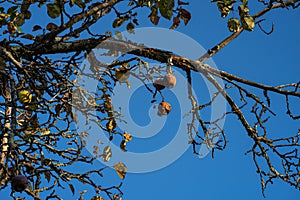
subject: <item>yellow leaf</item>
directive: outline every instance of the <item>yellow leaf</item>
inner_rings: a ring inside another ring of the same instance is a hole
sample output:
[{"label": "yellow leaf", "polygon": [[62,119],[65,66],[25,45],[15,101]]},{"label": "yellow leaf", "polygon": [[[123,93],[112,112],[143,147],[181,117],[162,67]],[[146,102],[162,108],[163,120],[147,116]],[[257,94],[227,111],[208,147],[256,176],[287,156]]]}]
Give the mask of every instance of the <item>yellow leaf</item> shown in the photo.
[{"label": "yellow leaf", "polygon": [[112,152],[110,146],[107,146],[103,149],[102,158],[104,162],[108,162],[110,159],[112,155]]},{"label": "yellow leaf", "polygon": [[113,166],[116,172],[121,179],[124,179],[127,171],[126,165],[125,164],[121,162],[118,162]]},{"label": "yellow leaf", "polygon": [[19,92],[18,97],[21,104],[25,104],[30,103],[32,99],[32,95],[30,94],[28,90],[23,90]]},{"label": "yellow leaf", "polygon": [[24,131],[24,133],[28,135],[31,134],[32,135],[36,133],[37,131],[37,129],[33,127],[27,127]]},{"label": "yellow leaf", "polygon": [[95,196],[90,200],[105,200],[100,196]]},{"label": "yellow leaf", "polygon": [[11,16],[9,14],[1,13],[0,16],[1,21],[3,19],[9,18],[7,17]]},{"label": "yellow leaf", "polygon": [[51,134],[50,133],[50,130],[47,128],[42,128],[41,130],[41,134],[42,136],[47,135]]},{"label": "yellow leaf", "polygon": [[115,31],[115,32],[117,39],[122,40],[122,33],[118,31]]},{"label": "yellow leaf", "polygon": [[122,200],[122,197],[118,194],[114,194],[113,196],[113,200]]},{"label": "yellow leaf", "polygon": [[132,137],[129,133],[125,131],[123,136],[124,136],[125,141],[127,142],[132,140]]},{"label": "yellow leaf", "polygon": [[106,127],[110,133],[111,132],[116,128],[116,124],[117,125],[115,120],[113,119],[111,119],[107,122]]},{"label": "yellow leaf", "polygon": [[28,106],[31,110],[36,111],[38,107],[37,101],[38,101],[37,97],[35,96],[29,98],[31,99],[30,102],[31,104]]},{"label": "yellow leaf", "polygon": [[128,88],[130,89],[130,82],[128,80],[126,83]]}]

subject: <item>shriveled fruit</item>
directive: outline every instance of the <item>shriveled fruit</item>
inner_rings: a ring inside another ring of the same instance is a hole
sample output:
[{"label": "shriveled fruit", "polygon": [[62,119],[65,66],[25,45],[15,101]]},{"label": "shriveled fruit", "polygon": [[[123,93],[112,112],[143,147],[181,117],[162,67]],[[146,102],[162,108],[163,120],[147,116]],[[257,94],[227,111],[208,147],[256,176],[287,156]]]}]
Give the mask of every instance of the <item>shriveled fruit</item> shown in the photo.
[{"label": "shriveled fruit", "polygon": [[19,192],[20,192],[24,191],[27,187],[29,183],[28,179],[24,176],[22,175],[18,175],[14,177],[13,177],[11,185],[13,190]]},{"label": "shriveled fruit", "polygon": [[153,84],[153,85],[155,88],[155,89],[159,91],[164,89],[165,88],[164,81],[163,79],[157,79]]},{"label": "shriveled fruit", "polygon": [[158,108],[158,112],[156,113],[160,116],[169,114],[169,113],[172,109],[172,107],[170,103],[163,101],[159,104]]},{"label": "shriveled fruit", "polygon": [[164,86],[168,88],[173,88],[176,84],[176,78],[173,74],[169,73],[168,74],[164,76],[163,83],[164,81]]}]

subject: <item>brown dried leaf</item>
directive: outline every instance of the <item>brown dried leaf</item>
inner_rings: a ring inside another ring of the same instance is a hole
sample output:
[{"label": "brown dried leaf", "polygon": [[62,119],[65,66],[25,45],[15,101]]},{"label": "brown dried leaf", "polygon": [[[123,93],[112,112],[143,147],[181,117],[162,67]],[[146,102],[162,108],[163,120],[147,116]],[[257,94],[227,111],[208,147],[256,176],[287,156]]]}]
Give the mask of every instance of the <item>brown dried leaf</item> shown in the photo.
[{"label": "brown dried leaf", "polygon": [[50,31],[57,29],[58,26],[55,24],[51,22],[47,24],[46,29]]},{"label": "brown dried leaf", "polygon": [[33,26],[33,27],[32,31],[35,32],[33,31],[41,30],[43,28],[41,26],[37,25]]},{"label": "brown dried leaf", "polygon": [[187,25],[191,18],[191,13],[188,11],[182,8],[180,8],[180,14],[179,14],[181,19],[184,20],[184,24]]},{"label": "brown dried leaf", "polygon": [[180,19],[177,15],[177,17],[173,17],[173,23],[171,27],[169,28],[172,29],[176,29],[180,24]]},{"label": "brown dried leaf", "polygon": [[127,169],[125,164],[121,162],[118,162],[113,166],[118,175],[121,179],[124,179],[127,172]]}]

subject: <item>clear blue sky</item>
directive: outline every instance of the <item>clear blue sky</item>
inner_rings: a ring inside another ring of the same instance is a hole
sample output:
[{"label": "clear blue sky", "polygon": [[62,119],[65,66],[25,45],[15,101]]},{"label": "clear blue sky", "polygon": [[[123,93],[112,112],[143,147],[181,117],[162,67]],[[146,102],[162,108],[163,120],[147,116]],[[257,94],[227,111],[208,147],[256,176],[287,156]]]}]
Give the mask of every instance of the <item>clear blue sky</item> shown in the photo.
[{"label": "clear blue sky", "polygon": [[[185,199],[202,199],[209,200],[230,199],[234,200],[239,199],[249,200],[262,199],[259,176],[256,171],[251,155],[243,155],[253,144],[235,116],[226,117],[224,128],[229,141],[225,150],[221,152],[217,151],[213,160],[210,155],[201,159],[192,153],[191,147],[178,159],[167,167],[150,173],[128,173],[122,187],[124,200]],[[300,40],[300,27],[299,23],[300,15],[299,8],[295,11],[281,9],[273,11],[265,16],[266,20],[264,24],[267,30],[275,23],[275,31],[268,37],[257,28],[252,32],[245,32],[212,58],[218,67],[218,68],[245,78],[271,85],[277,85],[290,82],[298,82],[300,71],[298,56]],[[198,1],[193,0],[187,8],[193,14],[188,26],[181,25],[177,30],[193,39],[207,49],[212,47],[230,34],[226,26],[226,21],[220,18],[216,5],[207,0]],[[178,122],[178,110],[174,109],[169,116],[171,120],[167,121],[167,126],[158,134],[151,138],[134,138],[132,142],[128,144],[128,150],[143,152],[162,147],[172,139],[172,132]],[[266,191],[266,200],[280,200],[284,199],[295,200],[300,198],[300,192],[281,181],[275,181],[273,185],[269,185]],[[150,106],[151,95],[147,94],[143,89],[139,89],[133,95],[137,97],[131,103],[138,107],[131,111],[137,115],[133,118],[140,125],[147,125],[149,121],[147,110]],[[275,137],[290,129],[292,134],[298,128],[295,123],[288,126],[278,123],[287,120],[283,118],[269,122]],[[274,109],[284,115],[284,98],[274,95],[278,100],[272,105]],[[111,169],[103,180],[110,182],[118,183],[119,179]],[[146,20],[142,20],[139,27],[154,27]],[[171,23],[162,21],[159,26],[168,28]],[[168,91],[166,96],[171,99],[172,93]],[[294,108],[299,111],[300,105],[296,104]],[[105,22],[111,22],[111,18],[105,18]],[[147,115],[143,116],[142,110],[146,110]],[[64,192],[60,193],[63,197],[68,194]],[[180,41],[169,41],[173,44]],[[176,100],[171,100],[176,105]],[[88,199],[89,195],[83,195]],[[145,102],[145,98],[150,100]],[[135,101],[140,102],[135,105]]]},{"label": "clear blue sky", "polygon": [[[145,200],[162,199],[204,199],[208,200],[231,199],[243,199],[247,200],[262,199],[259,179],[251,155],[245,156],[244,154],[252,144],[250,140],[235,117],[226,118],[225,127],[229,141],[226,151],[216,153],[214,160],[209,155],[202,160],[193,154],[191,148],[179,159],[171,165],[163,169],[154,172],[143,174],[128,174],[123,188],[125,192],[124,199],[136,200],[141,199]],[[300,41],[300,27],[299,23],[300,15],[299,10],[294,11],[282,9],[273,11],[265,16],[266,20],[265,26],[268,31],[271,27],[271,23],[275,24],[274,33],[268,36],[264,34],[257,28],[252,32],[245,32],[220,52],[213,57],[218,68],[238,75],[245,78],[272,85],[277,85],[294,81],[299,81],[300,68],[297,54]],[[177,30],[189,36],[201,44],[205,48],[210,48],[230,34],[227,30],[225,20],[220,18],[216,6],[207,1],[191,1],[189,9],[192,14],[192,18],[188,26],[180,26]],[[281,181],[275,181],[273,185],[269,185],[266,191],[266,200],[280,200],[284,199],[295,200],[300,198],[300,192],[292,188]],[[270,125],[275,137],[283,132],[289,131],[287,127],[273,120]],[[285,110],[280,109],[284,106],[282,99],[274,104],[272,108],[277,108],[284,114]],[[295,110],[300,110],[300,105],[296,104]],[[171,134],[167,131],[160,134]],[[289,130],[297,128],[294,123],[294,127]]]}]

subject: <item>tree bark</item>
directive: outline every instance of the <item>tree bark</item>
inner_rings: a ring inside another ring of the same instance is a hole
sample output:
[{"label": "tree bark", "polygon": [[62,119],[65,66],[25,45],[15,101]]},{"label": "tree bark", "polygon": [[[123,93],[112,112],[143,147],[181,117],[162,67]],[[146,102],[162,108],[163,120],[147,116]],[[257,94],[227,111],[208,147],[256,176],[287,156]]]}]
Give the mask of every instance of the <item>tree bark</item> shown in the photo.
[{"label": "tree bark", "polygon": [[[0,69],[1,75],[2,73],[1,78],[2,86],[1,91],[5,100],[6,109],[5,110],[3,126],[1,126],[1,133],[2,137],[1,148],[1,155],[0,164],[1,164],[3,168],[1,169],[0,170],[0,175],[2,176],[6,176],[2,173],[4,172],[5,163],[7,160],[8,153],[9,149],[9,131],[11,128],[11,118],[12,108],[13,107],[9,106],[11,102],[11,96],[8,84],[8,79],[6,75],[6,70],[5,72],[4,67],[3,65]],[[0,121],[1,124],[3,122],[1,121]]]}]

